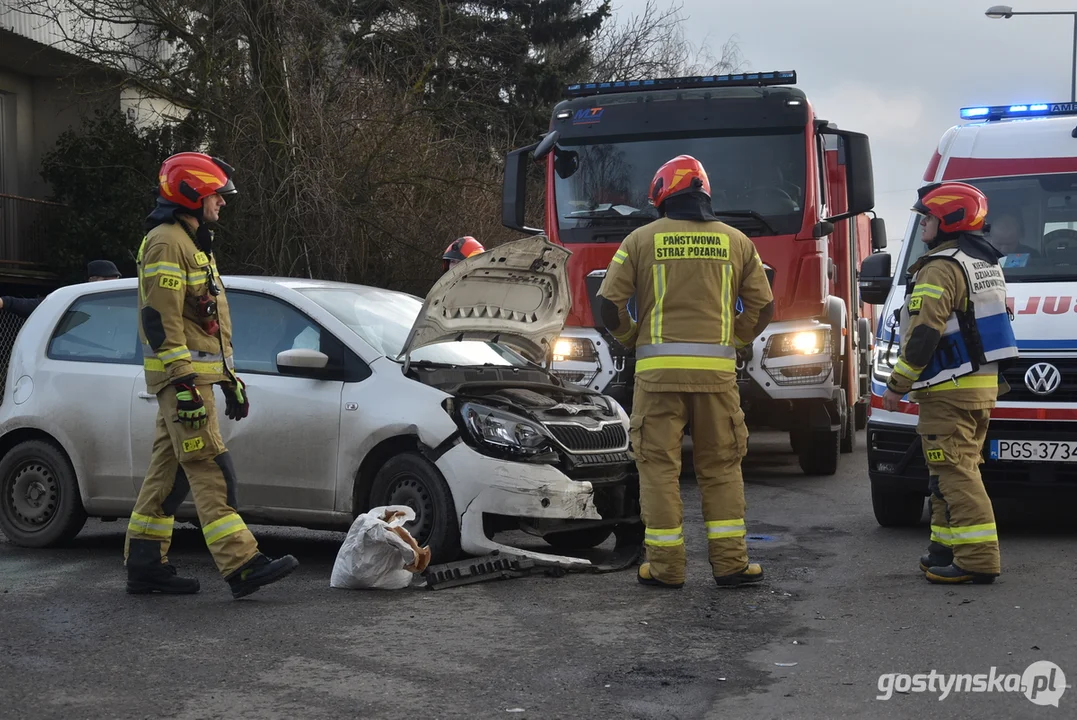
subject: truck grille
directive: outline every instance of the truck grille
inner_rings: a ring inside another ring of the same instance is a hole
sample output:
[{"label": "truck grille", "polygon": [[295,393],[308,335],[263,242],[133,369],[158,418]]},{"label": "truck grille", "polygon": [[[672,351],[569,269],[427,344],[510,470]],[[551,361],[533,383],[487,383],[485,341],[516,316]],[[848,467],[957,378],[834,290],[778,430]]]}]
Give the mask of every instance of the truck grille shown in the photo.
[{"label": "truck grille", "polygon": [[[1077,358],[1049,358],[1019,357],[1012,366],[1003,372],[1003,376],[1010,386],[1010,392],[999,399],[1008,402],[1034,402],[1038,403],[1077,402]],[[1061,375],[1061,383],[1055,391],[1048,395],[1039,395],[1032,392],[1025,383],[1025,375],[1029,368],[1038,363],[1048,363],[1057,368]]]},{"label": "truck grille", "polygon": [[546,426],[557,441],[570,451],[576,453],[597,453],[624,450],[628,444],[627,432],[620,423],[606,425],[597,431],[593,431],[579,425],[550,424]]}]

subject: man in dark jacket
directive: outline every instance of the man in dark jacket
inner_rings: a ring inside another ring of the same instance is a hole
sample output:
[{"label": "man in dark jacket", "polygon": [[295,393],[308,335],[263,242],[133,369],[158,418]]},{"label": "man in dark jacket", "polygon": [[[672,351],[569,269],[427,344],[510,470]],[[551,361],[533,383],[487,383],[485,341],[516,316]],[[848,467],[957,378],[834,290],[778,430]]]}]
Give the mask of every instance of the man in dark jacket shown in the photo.
[{"label": "man in dark jacket", "polygon": [[[9,296],[0,296],[0,310],[12,313],[26,319],[43,301],[45,297],[31,298],[21,298]],[[89,263],[87,267],[88,282],[116,279],[123,277],[115,264],[108,260],[94,260]]]}]

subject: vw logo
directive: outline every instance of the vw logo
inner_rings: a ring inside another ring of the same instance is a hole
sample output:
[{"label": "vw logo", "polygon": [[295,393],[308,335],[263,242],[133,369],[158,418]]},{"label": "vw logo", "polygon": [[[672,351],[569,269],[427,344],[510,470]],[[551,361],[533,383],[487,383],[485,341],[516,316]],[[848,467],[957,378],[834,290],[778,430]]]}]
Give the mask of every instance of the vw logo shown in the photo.
[{"label": "vw logo", "polygon": [[1041,362],[1033,365],[1027,370],[1024,376],[1024,382],[1031,392],[1038,395],[1048,395],[1054,392],[1061,383],[1061,374],[1055,366],[1049,363]]}]

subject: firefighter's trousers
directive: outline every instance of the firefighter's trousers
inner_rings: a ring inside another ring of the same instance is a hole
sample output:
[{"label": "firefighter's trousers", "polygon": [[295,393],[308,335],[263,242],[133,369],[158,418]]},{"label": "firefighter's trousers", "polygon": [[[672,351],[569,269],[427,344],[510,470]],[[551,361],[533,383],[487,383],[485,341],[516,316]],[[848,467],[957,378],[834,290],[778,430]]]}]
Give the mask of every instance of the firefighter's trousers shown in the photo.
[{"label": "firefighter's trousers", "polygon": [[745,522],[745,503],[741,462],[747,450],[748,434],[736,387],[721,393],[657,392],[643,390],[636,384],[631,422],[631,440],[640,478],[641,514],[645,527],[645,548],[653,577],[667,583],[684,583],[686,558],[680,483],[683,431],[691,423],[695,472],[701,493],[711,566],[714,576],[731,575],[745,570],[748,565]]},{"label": "firefighter's trousers", "polygon": [[952,548],[955,565],[965,571],[992,574],[1000,574],[1000,560],[997,531],[991,502],[984,487],[979,470],[982,448],[987,433],[990,409],[962,409],[940,399],[920,400],[918,430],[930,473],[931,541]]},{"label": "firefighter's trousers", "polygon": [[[220,433],[212,385],[199,385],[198,389],[208,414],[208,423],[200,429],[191,429],[177,421],[176,390],[169,386],[157,394],[159,407],[156,424],[156,432],[149,467],[129,522],[125,547],[125,563],[166,562],[172,535],[174,514],[189,492],[193,493],[198,516],[205,540],[220,573],[226,577],[255,556],[258,551],[255,539],[236,510],[236,478],[233,464]],[[156,546],[153,553],[146,552],[147,542],[136,543],[137,551],[132,551],[131,541],[151,541]]]}]

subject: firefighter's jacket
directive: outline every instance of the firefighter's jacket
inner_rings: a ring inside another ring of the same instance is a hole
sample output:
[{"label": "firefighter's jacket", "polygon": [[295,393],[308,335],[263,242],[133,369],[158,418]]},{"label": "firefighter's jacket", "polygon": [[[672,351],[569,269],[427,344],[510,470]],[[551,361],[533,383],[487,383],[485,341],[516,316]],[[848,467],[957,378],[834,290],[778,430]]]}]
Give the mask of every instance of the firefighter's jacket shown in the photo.
[{"label": "firefighter's jacket", "polygon": [[905,303],[900,313],[899,330],[901,351],[887,384],[890,390],[903,394],[913,391],[913,401],[937,397],[970,409],[992,408],[999,394],[999,362],[1017,357],[1018,352],[1006,303],[1006,286],[1001,266],[997,263],[969,255],[956,240],[941,244],[927,253],[911,267]]},{"label": "firefighter's jacket", "polygon": [[[634,231],[625,239],[611,261],[598,294],[618,307],[619,325],[613,332],[619,342],[635,349],[637,386],[647,391],[720,392],[731,389],[736,383],[736,350],[748,345],[761,333],[772,315],[773,297],[764,269],[753,242],[737,229],[718,221],[675,220],[665,216]],[[625,305],[635,294],[638,324],[630,316]],[[743,300],[743,313],[735,314],[738,295]]]},{"label": "firefighter's jacket", "polygon": [[139,327],[147,389],[154,394],[176,379],[196,375],[198,385],[234,380],[234,370],[232,357],[230,316],[223,286],[213,257],[200,250],[182,220],[155,226],[145,237],[138,255],[139,295]]}]

